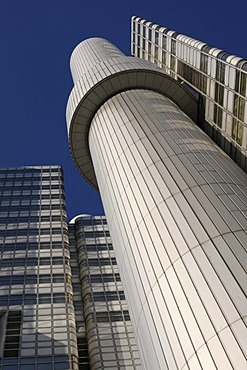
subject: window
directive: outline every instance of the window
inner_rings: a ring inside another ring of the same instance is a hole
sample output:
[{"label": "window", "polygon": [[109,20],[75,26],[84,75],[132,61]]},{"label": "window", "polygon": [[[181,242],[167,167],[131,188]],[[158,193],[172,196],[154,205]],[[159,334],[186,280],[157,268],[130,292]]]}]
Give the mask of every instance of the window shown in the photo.
[{"label": "window", "polygon": [[21,322],[21,311],[9,311],[8,314],[6,329],[5,334],[4,355],[4,357],[18,357],[19,355],[20,330]]},{"label": "window", "polygon": [[234,106],[233,111],[234,115],[242,121],[244,121],[245,107],[245,99],[241,97],[236,94],[234,96]]},{"label": "window", "polygon": [[201,73],[180,60],[177,60],[177,73],[183,78],[190,83],[196,87],[200,89],[201,81]]},{"label": "window", "polygon": [[122,311],[118,311],[100,312],[96,312],[96,316],[95,318],[97,323],[105,322],[109,322],[126,321],[130,321],[130,319],[129,312],[126,310]]},{"label": "window", "polygon": [[4,343],[6,332],[7,312],[0,312],[0,358],[3,357],[4,349]]},{"label": "window", "polygon": [[115,292],[109,292],[109,291],[104,293],[102,292],[94,292],[92,293],[93,297],[93,300],[98,302],[103,301],[109,301],[124,300],[125,298],[124,293],[123,291]]},{"label": "window", "polygon": [[214,108],[214,121],[218,127],[219,126],[221,129],[222,125],[222,109],[218,106],[215,103]]},{"label": "window", "polygon": [[240,84],[239,91],[242,96],[245,96],[246,92],[246,85],[247,77],[246,73],[241,72],[240,79]]},{"label": "window", "polygon": [[42,283],[46,284],[44,283],[51,283],[51,276],[49,275],[40,275],[39,277],[39,281],[40,285]]},{"label": "window", "polygon": [[172,39],[171,40],[171,53],[174,55],[176,55],[176,41]]},{"label": "window", "polygon": [[116,258],[112,257],[114,258],[91,258],[86,261],[84,261],[80,262],[84,265],[86,265],[86,264],[91,267],[101,266],[116,265]]},{"label": "window", "polygon": [[225,80],[225,64],[217,60],[216,63],[216,80],[224,84]]},{"label": "window", "polygon": [[243,123],[235,119],[233,119],[232,132],[232,138],[240,145],[242,145],[243,135]]},{"label": "window", "polygon": [[16,275],[18,276],[12,276],[12,280],[11,281],[12,285],[23,285],[24,283],[24,276],[20,276]]},{"label": "window", "polygon": [[217,83],[215,83],[215,101],[221,105],[222,106],[223,106],[224,92],[224,87],[221,85]]},{"label": "window", "polygon": [[208,56],[204,54],[201,54],[200,61],[200,69],[203,73],[207,74],[208,70]]},{"label": "window", "polygon": [[175,72],[176,68],[176,58],[172,55],[171,54],[170,61],[170,69]]}]

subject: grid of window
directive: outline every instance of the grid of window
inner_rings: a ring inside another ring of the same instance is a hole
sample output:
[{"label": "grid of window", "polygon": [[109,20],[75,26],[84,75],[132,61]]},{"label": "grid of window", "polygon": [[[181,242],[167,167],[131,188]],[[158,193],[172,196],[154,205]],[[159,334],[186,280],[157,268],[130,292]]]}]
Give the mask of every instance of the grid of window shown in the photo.
[{"label": "grid of window", "polygon": [[71,279],[72,284],[73,288],[73,301],[75,313],[76,333],[77,338],[78,358],[78,362],[79,370],[89,370],[90,368],[88,350],[88,343],[86,333],[85,325],[83,304],[82,295],[82,289],[80,281],[80,274],[78,262],[78,257],[75,230],[74,224],[69,224],[68,228],[69,234],[70,253],[71,271],[72,272]]},{"label": "grid of window", "polygon": [[104,312],[96,312],[96,317],[95,315],[96,322],[106,322],[125,321],[130,321],[130,319],[129,312],[126,310],[122,311],[118,311]]},{"label": "grid of window", "polygon": [[[71,259],[72,263],[74,302],[76,317],[78,345],[83,349],[79,349],[79,356],[85,356],[87,347],[86,346],[85,339],[89,345],[89,359],[91,368],[134,369],[141,369],[140,361],[127,306],[110,237],[108,228],[105,217],[95,216],[96,217],[86,216],[77,218],[74,225],[70,225],[69,233],[70,235],[70,241]],[[83,363],[83,359],[79,357],[79,366]],[[80,276],[80,284],[77,283]],[[74,252],[76,247],[77,253]]]},{"label": "grid of window", "polygon": [[4,276],[0,276],[0,285],[17,285],[30,284],[30,285],[39,283],[40,284],[62,283],[64,282],[64,274],[46,274],[40,275],[34,274],[31,274],[27,275],[20,275]]},{"label": "grid of window", "polygon": [[43,355],[45,356],[30,357],[32,356],[26,357],[22,357],[19,359],[16,357],[9,358],[5,357],[2,361],[0,358],[0,363],[2,367],[2,370],[66,370],[70,369],[70,360],[69,356],[65,356],[61,355],[55,356]]},{"label": "grid of window", "polygon": [[60,266],[64,264],[69,267],[69,257],[42,257],[38,258],[36,257],[32,258],[30,257],[26,257],[24,258],[13,258],[15,259],[3,258],[1,259],[0,264],[1,269],[3,269],[6,267],[10,267],[23,266],[21,267],[30,266],[44,266],[42,265],[49,266],[54,266],[58,265]]},{"label": "grid of window", "polygon": [[61,370],[78,369],[77,360],[77,346],[74,325],[74,315],[72,285],[69,276],[71,275],[66,218],[66,209],[63,188],[63,176],[61,166],[44,166],[42,167],[28,167],[0,169],[0,315],[0,351],[2,349],[0,356],[0,368],[4,370]]},{"label": "grid of window", "polygon": [[21,327],[21,311],[15,311],[1,312],[0,310],[1,333],[1,348],[0,349],[1,353],[0,357],[10,358],[19,356],[20,333]]},{"label": "grid of window", "polygon": [[0,306],[9,306],[14,305],[14,306],[18,305],[19,306],[26,305],[43,304],[48,303],[46,304],[59,303],[71,303],[71,295],[67,293],[67,298],[66,300],[66,295],[63,293],[52,293],[52,295],[49,291],[49,293],[33,294],[29,294],[25,293],[22,295],[18,295],[12,294],[8,297],[0,297]]},{"label": "grid of window", "polygon": [[[247,75],[247,60],[235,57],[227,53],[168,29],[143,20],[137,17],[132,17],[132,54],[138,57],[148,60],[162,68],[165,72],[181,82],[189,85],[201,93],[204,98],[205,122],[201,122],[202,126],[206,131],[243,169],[247,170],[247,91],[246,87]],[[221,141],[217,136],[217,132],[221,133]],[[208,127],[206,123],[210,124],[213,130]],[[234,150],[235,146],[238,151]]]}]

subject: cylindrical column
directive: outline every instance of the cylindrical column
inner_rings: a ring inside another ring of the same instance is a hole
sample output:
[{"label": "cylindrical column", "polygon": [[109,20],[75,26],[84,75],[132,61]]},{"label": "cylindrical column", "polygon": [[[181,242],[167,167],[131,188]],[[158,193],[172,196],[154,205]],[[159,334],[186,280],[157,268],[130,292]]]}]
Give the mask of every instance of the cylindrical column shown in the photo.
[{"label": "cylindrical column", "polygon": [[244,369],[246,364],[246,329],[245,324],[247,308],[244,292],[246,288],[246,276],[244,270],[246,266],[246,208],[247,202],[246,187],[246,175],[169,99],[156,92],[144,90],[131,90],[117,94],[104,103],[93,117],[89,133],[89,147],[98,183],[126,293],[139,346],[145,369]]},{"label": "cylindrical column", "polygon": [[236,165],[191,121],[197,121],[197,101],[176,81],[149,62],[123,56],[113,45],[102,39],[91,39],[81,43],[72,56],[71,65],[76,83],[68,99],[67,116],[71,152],[75,163],[80,172],[91,185],[100,190],[129,305],[144,369],[174,370],[244,369],[246,364],[246,317],[247,305],[245,300],[246,284],[246,245],[247,211],[246,174]]},{"label": "cylindrical column", "polygon": [[74,84],[78,82],[83,74],[85,74],[88,70],[93,68],[102,62],[113,58],[124,57],[126,58],[124,54],[117,48],[106,40],[99,38],[92,38],[79,44],[74,50],[71,56],[71,62],[70,64],[72,76]]}]

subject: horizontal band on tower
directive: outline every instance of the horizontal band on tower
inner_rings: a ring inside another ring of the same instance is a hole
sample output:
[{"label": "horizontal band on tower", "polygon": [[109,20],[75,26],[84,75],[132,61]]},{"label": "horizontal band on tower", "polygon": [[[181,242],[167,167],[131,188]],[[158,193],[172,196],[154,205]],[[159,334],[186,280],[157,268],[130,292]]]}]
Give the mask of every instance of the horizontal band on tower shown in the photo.
[{"label": "horizontal band on tower", "polygon": [[[73,160],[81,175],[96,189],[98,188],[88,145],[88,136],[90,124],[93,117],[102,104],[103,104],[111,97],[121,92],[134,89],[145,89],[155,91],[162,94],[170,99],[178,105],[193,121],[197,122],[198,106],[198,101],[190,94],[191,93],[175,80],[161,71],[159,68],[147,61],[141,60],[137,58],[122,56],[105,59],[85,71],[75,85],[68,99],[67,110],[66,114],[69,136],[70,148]],[[99,39],[87,40],[87,44],[94,43]]]}]

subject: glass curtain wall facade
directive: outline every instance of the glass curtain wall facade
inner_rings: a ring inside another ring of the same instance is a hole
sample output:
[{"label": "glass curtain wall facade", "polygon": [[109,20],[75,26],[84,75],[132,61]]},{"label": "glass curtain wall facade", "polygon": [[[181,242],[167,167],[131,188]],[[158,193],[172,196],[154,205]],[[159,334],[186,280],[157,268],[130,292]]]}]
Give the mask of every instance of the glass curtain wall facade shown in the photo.
[{"label": "glass curtain wall facade", "polygon": [[246,319],[247,315],[246,294],[246,248],[247,210],[246,173],[223,152],[198,126],[198,99],[182,84],[150,61],[124,55],[108,41],[97,37],[81,42],[72,53],[71,68],[74,80],[74,87],[69,98],[67,108],[67,119],[71,153],[78,170],[91,185],[100,191],[125,292],[142,362],[144,369],[171,370],[243,369],[246,365]]},{"label": "glass curtain wall facade", "polygon": [[247,80],[247,60],[233,55],[204,43],[169,29],[137,17],[132,17],[132,26],[131,47],[132,55],[149,61],[159,66],[167,74],[186,86],[197,95],[200,102],[202,113],[199,124],[229,156],[239,164],[242,169],[247,170],[247,90],[246,86]]},{"label": "glass curtain wall facade", "polygon": [[95,216],[83,215],[75,218],[69,225],[72,277],[77,335],[79,359],[79,369],[89,369],[93,370],[100,369],[141,369],[140,360],[126,301],[112,244],[105,216]]},{"label": "glass curtain wall facade", "polygon": [[68,225],[66,219],[66,210],[63,175],[61,166],[30,167],[10,168],[0,169],[0,370],[77,370],[116,369],[141,369],[140,361],[132,327],[107,224],[105,216],[82,216],[75,219]]},{"label": "glass curtain wall facade", "polygon": [[45,166],[41,167],[28,167],[0,169],[0,313],[0,370],[59,370],[78,369],[77,362],[77,348],[75,328],[75,320],[72,293],[70,260],[63,179],[63,173],[60,166]]}]

